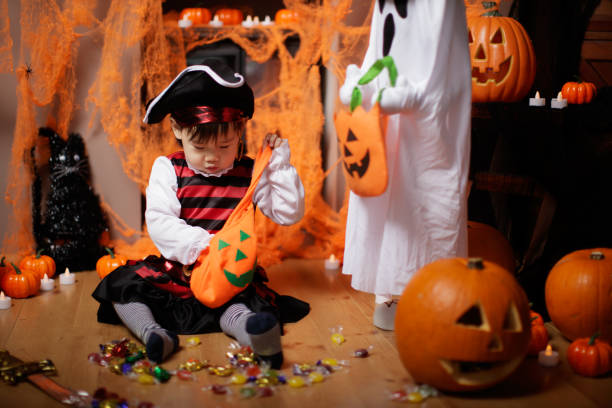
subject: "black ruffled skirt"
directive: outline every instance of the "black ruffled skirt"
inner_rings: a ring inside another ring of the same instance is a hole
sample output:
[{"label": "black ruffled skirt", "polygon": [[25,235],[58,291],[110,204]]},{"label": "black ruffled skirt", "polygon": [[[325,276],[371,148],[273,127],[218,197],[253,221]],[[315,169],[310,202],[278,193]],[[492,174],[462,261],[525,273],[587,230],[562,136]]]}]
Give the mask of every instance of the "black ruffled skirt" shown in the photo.
[{"label": "black ruffled skirt", "polygon": [[183,272],[182,265],[154,256],[150,256],[142,261],[129,261],[126,265],[116,269],[105,277],[98,285],[92,295],[100,304],[97,315],[98,321],[103,323],[120,324],[121,322],[114,309],[112,303],[121,303],[138,302],[146,304],[151,310],[156,321],[164,328],[180,334],[208,333],[221,331],[219,324],[220,317],[229,306],[236,303],[242,303],[255,312],[267,311],[276,315],[281,324],[299,321],[310,312],[309,304],[290,296],[280,295],[265,285],[267,278],[263,269],[258,267],[258,272],[254,276],[253,282],[242,292],[219,308],[210,308],[200,303],[192,294]]}]

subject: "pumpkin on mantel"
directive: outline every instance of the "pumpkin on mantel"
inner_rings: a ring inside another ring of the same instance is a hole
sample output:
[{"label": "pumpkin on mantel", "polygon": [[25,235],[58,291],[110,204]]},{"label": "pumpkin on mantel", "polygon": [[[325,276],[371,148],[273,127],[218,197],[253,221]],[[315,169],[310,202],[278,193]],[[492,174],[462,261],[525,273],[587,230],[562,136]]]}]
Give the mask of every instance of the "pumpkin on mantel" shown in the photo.
[{"label": "pumpkin on mantel", "polygon": [[398,352],[404,365],[415,381],[448,391],[469,391],[487,388],[501,381],[511,374],[525,358],[530,338],[529,304],[525,293],[511,273],[494,263],[477,258],[454,258],[435,261],[420,269],[408,283],[398,303],[395,322],[395,334]]},{"label": "pumpkin on mantel", "polygon": [[193,25],[204,25],[209,23],[211,19],[211,13],[209,9],[205,8],[186,8],[181,11],[179,20],[190,20]]},{"label": "pumpkin on mantel", "polygon": [[279,25],[288,25],[296,23],[299,21],[299,14],[296,10],[286,9],[281,9],[276,12],[275,17],[275,23]]},{"label": "pumpkin on mantel", "polygon": [[510,17],[503,17],[498,11],[498,2],[494,1],[482,2],[484,12],[479,15],[468,13],[467,21],[469,46],[472,65],[472,102],[516,102],[525,97],[531,88],[535,78],[536,68],[535,55],[531,41],[525,30],[518,21]]},{"label": "pumpkin on mantel", "polygon": [[568,82],[563,85],[561,92],[563,98],[567,100],[569,104],[583,104],[590,103],[592,99],[596,94],[597,92],[596,88],[594,84],[590,82]]},{"label": "pumpkin on mantel", "polygon": [[224,25],[240,25],[243,20],[243,13],[239,9],[231,8],[224,8],[218,10],[215,14],[219,21],[223,22]]},{"label": "pumpkin on mantel", "polygon": [[602,340],[612,341],[612,295],[612,249],[606,248],[576,250],[565,256],[556,263],[551,270],[546,280],[545,287],[545,300],[550,319],[564,336],[571,340],[590,337],[593,333],[598,332]]}]

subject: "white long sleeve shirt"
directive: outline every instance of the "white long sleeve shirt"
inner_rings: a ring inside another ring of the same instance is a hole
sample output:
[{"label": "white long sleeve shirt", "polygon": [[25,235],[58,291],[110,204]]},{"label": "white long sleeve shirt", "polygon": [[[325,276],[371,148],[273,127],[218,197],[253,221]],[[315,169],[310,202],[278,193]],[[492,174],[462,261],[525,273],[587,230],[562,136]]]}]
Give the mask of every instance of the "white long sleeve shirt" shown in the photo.
[{"label": "white long sleeve shirt", "polygon": [[[154,161],[146,193],[146,205],[145,218],[149,235],[164,258],[188,265],[194,263],[202,250],[208,246],[213,235],[200,227],[188,225],[180,216],[181,206],[177,196],[177,176],[169,157],[161,156]],[[266,217],[281,225],[292,225],[300,220],[304,213],[304,188],[295,168],[290,163],[290,149],[287,141],[283,140],[282,144],[274,149],[268,165],[264,171],[254,193],[253,201]],[[220,174],[207,174],[195,169],[187,163],[191,170],[206,177],[222,177],[230,168]]]}]

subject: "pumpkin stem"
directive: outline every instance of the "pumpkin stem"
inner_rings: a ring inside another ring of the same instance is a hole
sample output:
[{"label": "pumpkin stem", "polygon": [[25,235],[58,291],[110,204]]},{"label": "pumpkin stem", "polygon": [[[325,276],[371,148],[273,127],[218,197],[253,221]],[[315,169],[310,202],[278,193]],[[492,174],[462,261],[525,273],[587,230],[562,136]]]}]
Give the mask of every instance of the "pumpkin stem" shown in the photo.
[{"label": "pumpkin stem", "polygon": [[12,265],[14,269],[16,274],[21,274],[21,271],[18,266],[17,266],[12,262],[9,263]]},{"label": "pumpkin stem", "polygon": [[593,345],[594,343],[596,338],[599,337],[600,333],[599,332],[595,332],[590,338],[588,344],[589,345]]},{"label": "pumpkin stem", "polygon": [[595,260],[602,260],[605,258],[604,254],[600,251],[593,251],[590,255],[590,259]]},{"label": "pumpkin stem", "polygon": [[105,247],[106,252],[114,259],[115,257],[115,255],[112,249],[108,247]]},{"label": "pumpkin stem", "polygon": [[467,265],[468,269],[477,269],[481,270],[484,269],[483,259],[479,257],[474,257],[476,258],[469,258],[468,261]]},{"label": "pumpkin stem", "polygon": [[37,251],[35,258],[38,259],[39,259],[41,255],[44,250],[45,249],[41,249]]}]

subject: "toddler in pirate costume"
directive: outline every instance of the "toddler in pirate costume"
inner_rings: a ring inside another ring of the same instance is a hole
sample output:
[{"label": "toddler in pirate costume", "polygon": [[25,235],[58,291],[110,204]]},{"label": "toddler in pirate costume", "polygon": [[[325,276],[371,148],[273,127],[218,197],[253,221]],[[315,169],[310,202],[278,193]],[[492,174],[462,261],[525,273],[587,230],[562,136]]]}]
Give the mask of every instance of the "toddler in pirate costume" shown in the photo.
[{"label": "toddler in pirate costume", "polygon": [[[163,257],[150,256],[143,261],[132,261],[110,273],[100,283],[92,295],[99,301],[98,320],[107,323],[123,323],[145,343],[148,357],[160,363],[178,348],[178,334],[188,334],[222,331],[244,345],[251,346],[255,354],[276,368],[280,367],[283,358],[280,340],[282,323],[298,321],[309,312],[308,304],[292,297],[279,295],[265,285],[265,273],[260,267],[248,287],[221,307],[209,308],[195,298],[189,287],[190,268],[225,222],[246,191],[250,183],[254,160],[243,155],[242,135],[246,121],[252,117],[254,106],[253,93],[243,77],[218,61],[208,61],[201,65],[191,66],[182,71],[166,89],[148,103],[144,122],[150,124],[159,123],[169,113],[172,131],[183,149],[167,156],[158,157],[154,163],[146,193],[147,204],[145,217],[149,234]],[[289,225],[301,220],[304,210],[304,189],[295,168],[289,163],[290,153],[288,142],[273,134],[268,134],[263,142],[274,150],[256,188],[252,200],[265,216],[282,225]]]}]

